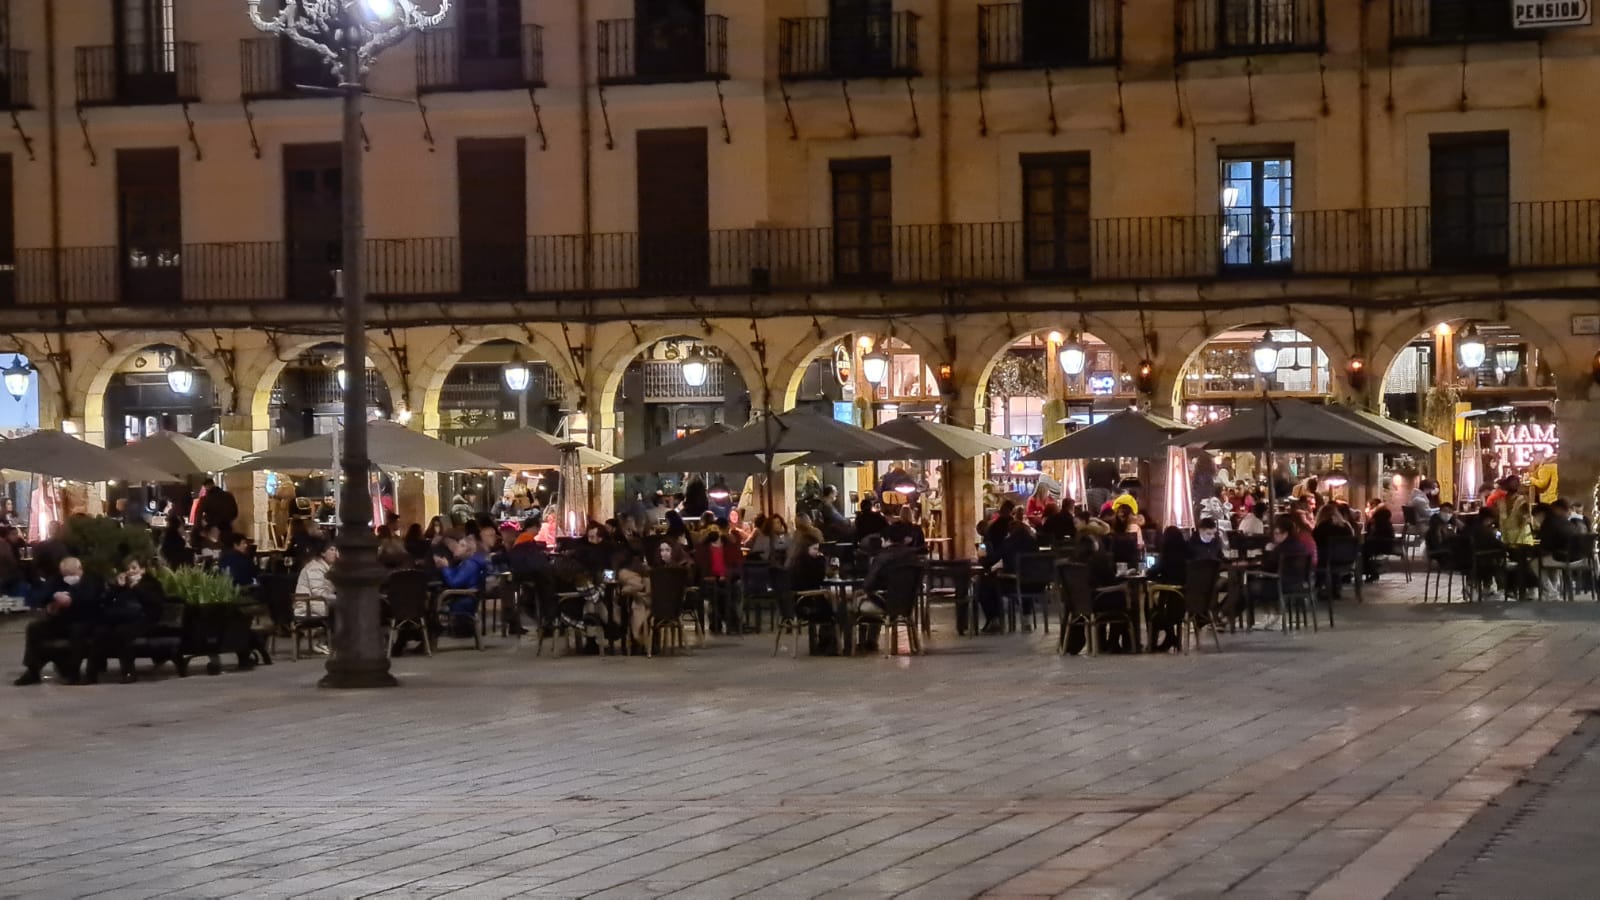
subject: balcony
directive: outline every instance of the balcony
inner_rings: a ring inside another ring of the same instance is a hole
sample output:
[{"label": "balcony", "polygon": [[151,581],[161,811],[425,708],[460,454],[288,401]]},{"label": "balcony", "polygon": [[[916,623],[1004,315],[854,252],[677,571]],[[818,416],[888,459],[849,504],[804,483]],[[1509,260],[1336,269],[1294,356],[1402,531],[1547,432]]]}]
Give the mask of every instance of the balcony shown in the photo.
[{"label": "balcony", "polygon": [[275,37],[241,39],[241,97],[246,100],[280,99],[325,96],[317,88],[332,92],[339,84],[327,63],[299,46]]},{"label": "balcony", "polygon": [[707,15],[702,22],[674,23],[649,31],[633,19],[600,20],[597,24],[598,77],[601,84],[650,84],[727,79],[727,18],[720,15]]},{"label": "balcony", "polygon": [[0,51],[0,103],[5,110],[22,110],[31,108],[29,84],[29,67],[28,52],[21,50]]},{"label": "balcony", "polygon": [[468,47],[465,34],[458,28],[440,29],[421,33],[417,59],[417,90],[422,93],[504,90],[520,90],[544,86],[543,29],[540,25],[522,25],[516,39],[516,46],[498,48],[498,53]]},{"label": "balcony", "polygon": [[128,48],[116,45],[76,48],[75,69],[78,106],[151,105],[198,102],[197,46],[188,42],[177,42],[154,48]]},{"label": "balcony", "polygon": [[1057,16],[1053,15],[1045,22],[1029,21],[1020,2],[979,6],[978,34],[979,66],[984,71],[1072,68],[1118,64],[1121,57],[1122,29],[1122,5],[1120,0],[1089,0],[1070,8],[1071,12]]},{"label": "balcony", "polygon": [[1179,0],[1176,10],[1176,36],[1177,56],[1180,61],[1210,58],[1301,52],[1319,52],[1325,48],[1325,10],[1323,0]]},{"label": "balcony", "polygon": [[[1503,225],[1471,228],[1435,220],[1426,207],[1295,212],[1268,235],[1221,215],[1092,219],[1087,223],[1088,243],[1064,248],[1030,239],[1021,222],[894,226],[889,243],[838,267],[839,254],[862,249],[837,245],[832,228],[767,228],[656,236],[627,233],[535,236],[492,247],[464,246],[455,237],[369,241],[366,258],[368,289],[376,302],[504,301],[575,296],[633,296],[875,288],[1221,281],[1481,274],[1600,268],[1600,199],[1513,204]],[[155,259],[124,259],[116,247],[67,248],[60,251],[60,302],[66,306],[324,304],[333,297],[338,255],[321,246],[309,254],[282,242],[184,245]],[[18,305],[50,304],[51,250],[18,250],[13,279]],[[1259,241],[1240,243],[1240,234],[1257,235]]]},{"label": "balcony", "polygon": [[836,80],[866,78],[915,77],[919,75],[918,34],[919,17],[915,13],[904,11],[884,14],[868,14],[834,21],[824,17],[779,20],[779,69],[781,78],[787,80]]},{"label": "balcony", "polygon": [[1513,28],[1511,0],[1391,0],[1391,42],[1394,46],[1538,40],[1541,34],[1539,29],[1519,30]]}]

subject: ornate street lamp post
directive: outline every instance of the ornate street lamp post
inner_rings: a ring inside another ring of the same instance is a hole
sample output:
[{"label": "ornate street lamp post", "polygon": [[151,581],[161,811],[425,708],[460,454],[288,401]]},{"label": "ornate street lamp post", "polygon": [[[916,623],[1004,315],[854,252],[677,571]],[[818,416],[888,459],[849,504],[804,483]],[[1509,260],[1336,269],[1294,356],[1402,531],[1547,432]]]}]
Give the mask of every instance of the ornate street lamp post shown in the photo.
[{"label": "ornate street lamp post", "polygon": [[[441,26],[448,12],[451,0],[433,0],[431,13],[419,8],[418,0],[279,0],[277,13],[262,14],[261,0],[244,0],[252,25],[308,49],[327,62],[339,82],[338,92],[343,96],[342,173],[342,308],[345,330],[344,350],[346,360],[365,360],[367,354],[363,274],[364,243],[361,114],[364,77],[379,54],[414,32]],[[339,557],[331,576],[339,594],[331,651],[320,686],[335,688],[395,686],[382,640],[378,586],[381,575],[376,560],[376,540],[371,528],[368,492],[370,464],[367,439],[367,379],[351,378],[344,394],[343,498],[340,507]]]}]

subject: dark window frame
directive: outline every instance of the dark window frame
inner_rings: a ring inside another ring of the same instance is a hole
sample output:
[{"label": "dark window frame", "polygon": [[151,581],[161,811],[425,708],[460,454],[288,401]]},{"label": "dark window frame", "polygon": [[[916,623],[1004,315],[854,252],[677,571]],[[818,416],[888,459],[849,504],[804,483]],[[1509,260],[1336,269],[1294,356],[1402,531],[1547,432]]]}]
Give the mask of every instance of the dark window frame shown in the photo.
[{"label": "dark window frame", "polygon": [[[1021,202],[1022,212],[1024,272],[1030,278],[1087,276],[1090,270],[1092,255],[1092,164],[1089,150],[1021,154],[1019,160],[1022,194]],[[1035,190],[1044,187],[1051,193],[1051,209],[1045,212],[1035,208]],[[1072,201],[1073,188],[1080,173],[1084,198],[1080,210]],[[1039,216],[1049,216],[1049,235],[1043,238],[1034,230]],[[1035,250],[1047,248],[1052,259],[1048,265],[1040,265]],[[1049,173],[1051,183],[1046,186],[1033,183],[1037,173]]]},{"label": "dark window frame", "polygon": [[[830,159],[830,195],[833,238],[832,243],[834,280],[841,283],[883,283],[893,280],[894,258],[893,235],[893,175],[892,156]],[[858,210],[852,216],[841,212],[840,199],[852,196]],[[885,199],[886,211],[880,215],[874,212],[873,200],[880,192]],[[880,191],[874,181],[881,176],[885,183]]]}]

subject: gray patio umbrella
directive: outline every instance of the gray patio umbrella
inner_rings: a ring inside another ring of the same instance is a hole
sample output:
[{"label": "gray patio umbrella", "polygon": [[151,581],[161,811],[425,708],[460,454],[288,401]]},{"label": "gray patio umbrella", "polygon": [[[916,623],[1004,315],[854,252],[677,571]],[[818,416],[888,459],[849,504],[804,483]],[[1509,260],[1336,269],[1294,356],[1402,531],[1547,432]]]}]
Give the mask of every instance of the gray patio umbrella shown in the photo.
[{"label": "gray patio umbrella", "polygon": [[764,499],[764,510],[771,511],[771,474],[778,467],[794,460],[785,460],[783,455],[824,452],[833,457],[849,460],[912,457],[918,452],[912,444],[810,412],[791,411],[783,413],[770,413],[738,430],[703,442],[692,455],[673,457],[686,470],[717,470],[722,460],[743,458],[760,461],[762,467],[759,471],[768,476]]},{"label": "gray patio umbrella", "polygon": [[1080,429],[1023,457],[1024,461],[1124,458],[1149,459],[1163,458],[1174,437],[1190,430],[1188,426],[1175,420],[1136,410],[1124,410],[1111,415],[1100,422]]},{"label": "gray patio umbrella", "polygon": [[114,455],[146,464],[162,471],[185,477],[206,475],[224,470],[238,463],[247,455],[245,451],[171,432],[161,432],[111,451]]},{"label": "gray patio umbrella", "polygon": [[912,417],[896,418],[872,429],[867,433],[893,439],[911,445],[912,451],[897,447],[886,447],[880,455],[851,457],[837,451],[829,450],[810,453],[796,461],[802,464],[813,464],[911,458],[943,461],[975,458],[994,451],[1010,449],[1015,445],[1008,439],[969,429]]},{"label": "gray patio umbrella", "polygon": [[1336,405],[1327,407],[1329,411],[1354,420],[1363,425],[1383,431],[1399,439],[1403,444],[1422,452],[1431,452],[1446,443],[1445,439],[1373,412],[1349,406]]},{"label": "gray patio umbrella", "polygon": [[109,481],[168,483],[183,481],[177,475],[136,459],[130,459],[56,430],[43,430],[15,439],[0,441],[0,468],[17,472],[91,483]]},{"label": "gray patio umbrella", "polygon": [[735,429],[723,424],[714,424],[702,430],[628,458],[601,470],[601,474],[648,474],[694,472],[713,472],[729,474],[758,474],[767,471],[765,463],[754,457],[718,457],[708,466],[701,460],[685,465],[680,459],[698,455],[702,447],[711,441],[733,433]]},{"label": "gray patio umbrella", "polygon": [[[369,456],[375,468],[393,471],[457,472],[503,470],[504,466],[476,454],[391,422],[373,421],[368,424]],[[334,467],[335,434],[323,434],[251,455],[226,471],[325,471]]]},{"label": "gray patio umbrella", "polygon": [[1200,446],[1213,451],[1322,452],[1404,452],[1414,448],[1396,435],[1335,411],[1328,407],[1292,398],[1280,398],[1253,407],[1235,410],[1230,417],[1187,432],[1174,442],[1187,446]]},{"label": "gray patio umbrella", "polygon": [[[567,440],[537,429],[525,427],[498,434],[470,446],[470,452],[511,469],[555,468],[562,465],[562,448],[569,443]],[[579,444],[577,448],[579,467],[587,469],[605,467],[621,462],[618,458]]]}]

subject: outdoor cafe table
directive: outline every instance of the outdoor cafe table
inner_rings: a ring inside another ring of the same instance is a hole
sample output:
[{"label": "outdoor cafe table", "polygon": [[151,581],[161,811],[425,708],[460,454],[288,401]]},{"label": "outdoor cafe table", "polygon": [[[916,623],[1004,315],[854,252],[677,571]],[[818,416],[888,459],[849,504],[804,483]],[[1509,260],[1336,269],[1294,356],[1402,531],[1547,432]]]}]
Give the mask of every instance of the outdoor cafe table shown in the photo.
[{"label": "outdoor cafe table", "polygon": [[1148,608],[1151,594],[1149,575],[1141,570],[1128,570],[1117,574],[1117,580],[1125,586],[1128,607],[1137,609],[1139,635],[1138,646],[1139,652],[1148,653],[1152,650],[1148,625]]},{"label": "outdoor cafe table", "polygon": [[835,592],[836,598],[835,610],[840,636],[840,655],[848,657],[854,655],[854,626],[855,614],[851,607],[854,591],[864,583],[864,579],[846,576],[832,576],[824,579],[822,583],[824,587]]}]

